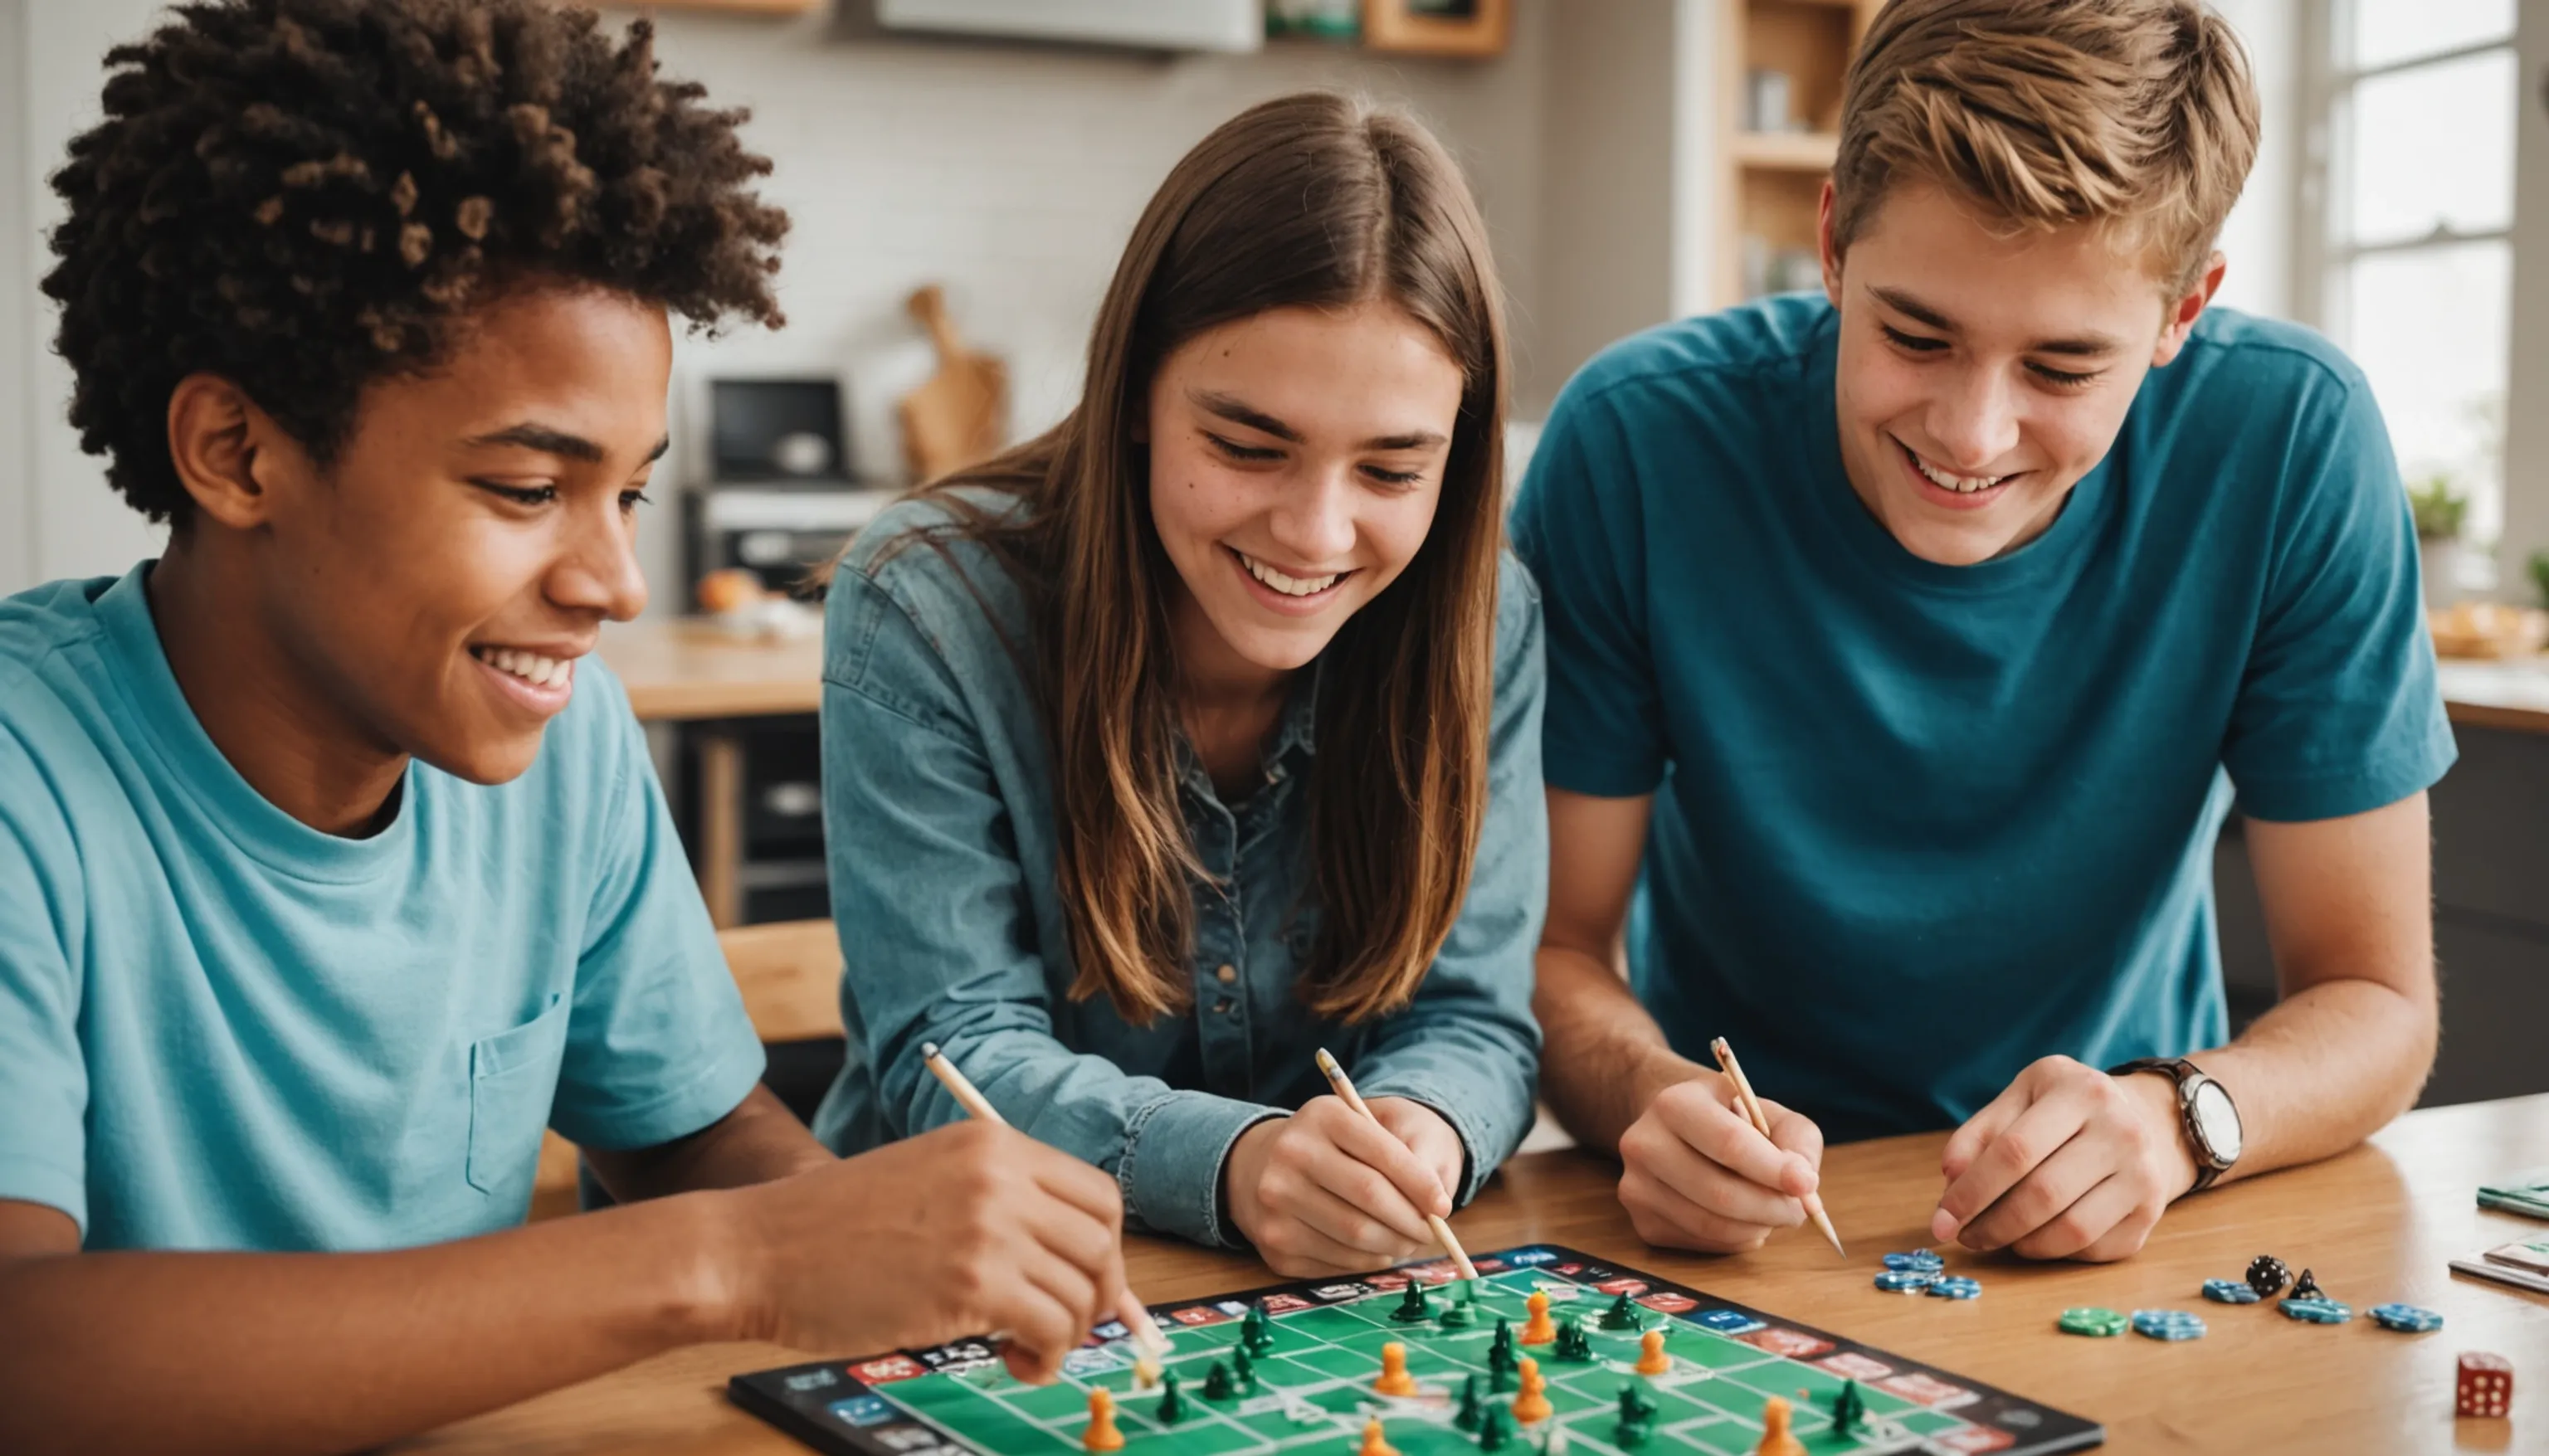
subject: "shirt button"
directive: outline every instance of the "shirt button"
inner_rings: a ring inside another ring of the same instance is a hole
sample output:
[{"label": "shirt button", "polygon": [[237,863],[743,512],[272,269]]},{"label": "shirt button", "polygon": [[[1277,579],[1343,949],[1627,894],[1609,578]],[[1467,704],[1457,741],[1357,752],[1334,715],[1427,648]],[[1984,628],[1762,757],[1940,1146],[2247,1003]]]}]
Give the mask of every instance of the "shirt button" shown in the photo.
[{"label": "shirt button", "polygon": [[1234,983],[1237,978],[1237,973],[1235,967],[1226,963],[1218,967],[1215,973],[1218,980],[1225,985]]}]

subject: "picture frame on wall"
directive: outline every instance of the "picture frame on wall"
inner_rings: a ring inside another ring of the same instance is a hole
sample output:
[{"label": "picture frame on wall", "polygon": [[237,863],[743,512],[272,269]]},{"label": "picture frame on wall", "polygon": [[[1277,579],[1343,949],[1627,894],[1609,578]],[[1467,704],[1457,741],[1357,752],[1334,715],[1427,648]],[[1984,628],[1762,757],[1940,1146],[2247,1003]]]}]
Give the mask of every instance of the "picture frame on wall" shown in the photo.
[{"label": "picture frame on wall", "polygon": [[1501,55],[1509,41],[1512,0],[1364,0],[1363,43],[1369,49],[1407,53],[1478,58]]}]

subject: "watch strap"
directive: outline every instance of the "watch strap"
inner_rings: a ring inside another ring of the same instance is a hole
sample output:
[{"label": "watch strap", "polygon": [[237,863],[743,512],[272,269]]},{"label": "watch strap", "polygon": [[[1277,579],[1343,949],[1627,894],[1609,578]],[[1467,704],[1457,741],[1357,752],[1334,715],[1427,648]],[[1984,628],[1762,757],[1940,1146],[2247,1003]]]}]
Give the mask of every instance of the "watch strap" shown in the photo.
[{"label": "watch strap", "polygon": [[2190,1080],[2197,1077],[2213,1080],[2189,1059],[2182,1057],[2145,1057],[2130,1060],[2108,1069],[2111,1076],[2122,1076],[2143,1072],[2159,1073],[2170,1077],[2178,1093],[2182,1132],[2195,1155],[2198,1171],[2189,1193],[2203,1192],[2227,1169],[2227,1164],[2219,1163],[2196,1125],[2193,1103],[2187,1092]]}]

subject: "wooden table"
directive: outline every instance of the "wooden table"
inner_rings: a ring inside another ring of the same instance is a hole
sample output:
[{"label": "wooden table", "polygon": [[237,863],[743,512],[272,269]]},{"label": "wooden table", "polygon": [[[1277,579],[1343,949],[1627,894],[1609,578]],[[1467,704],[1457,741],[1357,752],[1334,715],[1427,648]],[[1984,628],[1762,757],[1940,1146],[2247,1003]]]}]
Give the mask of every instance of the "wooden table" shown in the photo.
[{"label": "wooden table", "polygon": [[739,638],[706,621],[686,620],[623,623],[606,628],[598,651],[625,688],[634,715],[642,721],[692,723],[700,775],[700,844],[696,846],[702,891],[713,923],[721,929],[741,924],[744,794],[743,754],[738,736],[716,724],[738,718],[814,713],[820,703],[822,651],[819,633],[785,639]]},{"label": "wooden table", "polygon": [[[1468,1247],[1481,1251],[1541,1240],[1568,1244],[1986,1381],[2106,1424],[2110,1450],[2356,1453],[2549,1450],[2549,1298],[2449,1274],[2446,1259],[2544,1229],[2541,1224],[2476,1209],[2473,1191],[2484,1179],[2549,1163],[2549,1095],[2410,1113],[2364,1147],[2321,1164],[2227,1187],[2182,1203],[2135,1259],[2104,1267],[1981,1260],[1982,1299],[1957,1303],[1882,1294],[1869,1284],[1878,1253],[1925,1244],[1943,1134],[1839,1146],[1827,1157],[1825,1199],[1853,1256],[1843,1265],[1808,1229],[1780,1236],[1757,1254],[1716,1259],[1650,1250],[1634,1236],[1614,1197],[1616,1166],[1573,1150],[1518,1157],[1454,1225]],[[398,1452],[782,1456],[805,1449],[725,1404],[727,1376],[807,1357],[768,1345],[713,1345],[679,1351],[395,1447]],[[2330,1328],[2297,1323],[2266,1306],[2215,1307],[2197,1297],[2204,1277],[2236,1277],[2262,1251],[2313,1268],[2330,1292],[2359,1311],[2353,1323]],[[1174,1301],[1269,1281],[1253,1259],[1151,1239],[1130,1240],[1128,1274],[1150,1301]],[[2097,1341],[2056,1333],[2057,1312],[2071,1305],[2199,1309],[2213,1327],[2205,1340],[2171,1346],[2131,1335]],[[2490,1349],[2514,1361],[2516,1411],[2510,1419],[2455,1421],[2452,1413],[2457,1351]],[[2359,1312],[2394,1299],[2443,1312],[2444,1331],[2408,1337],[2375,1327]]]}]

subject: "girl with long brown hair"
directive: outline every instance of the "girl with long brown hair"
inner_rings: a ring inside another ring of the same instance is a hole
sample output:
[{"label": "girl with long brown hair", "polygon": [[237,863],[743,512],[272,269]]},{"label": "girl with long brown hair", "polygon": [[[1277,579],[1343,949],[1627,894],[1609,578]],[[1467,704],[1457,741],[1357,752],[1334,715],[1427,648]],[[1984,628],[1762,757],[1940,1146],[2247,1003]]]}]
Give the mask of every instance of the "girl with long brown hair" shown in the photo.
[{"label": "girl with long brown hair", "polygon": [[[1178,165],[1144,214],[1099,309],[1080,406],[1047,434],[891,508],[837,564],[827,608],[824,773],[831,886],[843,946],[849,1061],[816,1119],[818,1134],[847,1153],[962,1115],[921,1062],[934,1041],[1018,1127],[1110,1170],[1139,1224],[1205,1242],[1251,1243],[1286,1274],[1366,1269],[1412,1254],[1512,1149],[1530,1125],[1539,1039],[1529,1002],[1548,867],[1538,741],[1543,675],[1538,597],[1502,547],[1500,440],[1507,368],[1498,297],[1481,220],[1455,163],[1416,121],[1337,96],[1306,93],[1256,106],[1207,136]],[[1345,1061],[1383,1127],[1361,1121],[1325,1090],[1312,1055],[1324,1044]]]}]

